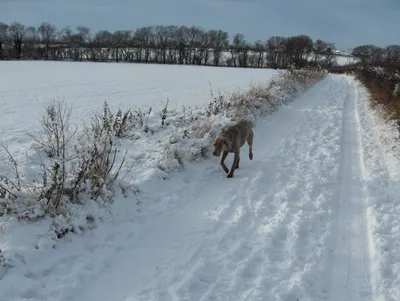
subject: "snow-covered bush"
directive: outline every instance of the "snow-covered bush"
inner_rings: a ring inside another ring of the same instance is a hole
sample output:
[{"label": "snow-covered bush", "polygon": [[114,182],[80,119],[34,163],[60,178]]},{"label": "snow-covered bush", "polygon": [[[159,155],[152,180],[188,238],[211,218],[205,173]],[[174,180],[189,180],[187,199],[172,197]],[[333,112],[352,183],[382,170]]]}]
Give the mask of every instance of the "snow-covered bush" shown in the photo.
[{"label": "snow-covered bush", "polygon": [[[120,150],[120,145],[118,142],[118,137],[125,137],[133,128],[135,124],[129,110],[124,115],[120,109],[114,117],[106,102],[103,107],[103,113],[93,115],[90,125],[86,125],[83,131],[78,137],[75,149],[78,160],[77,159],[78,168],[74,170],[75,177],[74,187],[88,186],[90,193],[91,199],[111,200],[114,193],[114,183],[117,179],[121,168],[124,163],[124,157],[119,166],[115,166],[117,155]],[[74,194],[80,192],[75,189]]]},{"label": "snow-covered bush", "polygon": [[223,102],[225,105],[224,109],[225,115],[229,115],[236,120],[245,118],[253,120],[275,111],[280,106],[289,102],[298,96],[302,92],[326,76],[326,72],[319,72],[315,70],[293,70],[295,71],[279,73],[280,75],[266,84],[255,85],[251,86],[249,90],[237,92],[230,95],[228,99]]},{"label": "snow-covered bush", "polygon": [[32,136],[36,143],[31,146],[26,164],[32,172],[30,176],[25,175],[21,167],[7,148],[3,146],[3,152],[10,163],[12,175],[0,175],[0,215],[8,214],[15,215],[23,219],[37,219],[47,215],[56,217],[60,214],[67,214],[68,203],[83,203],[90,199],[102,204],[112,201],[115,193],[115,184],[126,157],[118,158],[120,150],[119,137],[126,137],[137,124],[133,114],[129,110],[124,113],[119,109],[114,116],[105,102],[103,112],[93,115],[90,124],[84,126],[83,131],[70,130],[69,118],[72,110],[62,102],[52,102],[47,108],[41,122],[43,135],[38,137]]}]

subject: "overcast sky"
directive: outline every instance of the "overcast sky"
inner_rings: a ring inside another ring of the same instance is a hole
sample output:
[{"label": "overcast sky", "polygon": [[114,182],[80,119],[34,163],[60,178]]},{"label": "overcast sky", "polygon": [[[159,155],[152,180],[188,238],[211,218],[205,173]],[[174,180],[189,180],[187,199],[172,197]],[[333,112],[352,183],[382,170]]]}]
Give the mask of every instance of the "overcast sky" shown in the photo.
[{"label": "overcast sky", "polygon": [[221,29],[227,31],[231,36],[235,33],[239,32],[244,34],[249,42],[253,42],[258,39],[265,40],[274,35],[287,36],[302,34],[307,34],[314,40],[318,38],[333,43],[344,50],[362,44],[374,44],[380,46],[385,46],[391,44],[400,44],[400,0],[111,0],[0,0],[0,21],[7,23],[18,21],[24,24],[37,26],[43,21],[54,23],[59,29],[68,25],[74,27],[81,25],[89,26],[93,31],[103,30],[134,29],[142,26],[153,25],[194,25],[207,29]]}]

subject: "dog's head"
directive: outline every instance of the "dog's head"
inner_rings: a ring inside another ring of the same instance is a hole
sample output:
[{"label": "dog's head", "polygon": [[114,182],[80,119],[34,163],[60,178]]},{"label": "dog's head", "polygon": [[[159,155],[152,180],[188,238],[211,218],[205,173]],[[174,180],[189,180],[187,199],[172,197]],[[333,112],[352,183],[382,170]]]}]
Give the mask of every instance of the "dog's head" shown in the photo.
[{"label": "dog's head", "polygon": [[230,149],[230,142],[226,137],[220,136],[215,139],[213,146],[214,147],[213,151],[213,155],[217,157],[219,157],[223,151],[229,151]]}]

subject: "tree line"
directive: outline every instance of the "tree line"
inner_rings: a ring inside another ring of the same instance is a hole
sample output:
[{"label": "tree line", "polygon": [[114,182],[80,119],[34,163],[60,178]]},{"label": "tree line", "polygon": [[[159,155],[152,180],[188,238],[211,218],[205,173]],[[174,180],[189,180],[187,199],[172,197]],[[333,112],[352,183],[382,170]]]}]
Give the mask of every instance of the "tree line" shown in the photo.
[{"label": "tree line", "polygon": [[248,42],[243,34],[237,33],[231,39],[226,31],[220,30],[207,30],[194,26],[152,26],[142,27],[135,30],[119,30],[112,32],[105,30],[93,32],[87,27],[79,26],[74,29],[70,27],[59,29],[54,25],[44,22],[38,27],[24,25],[18,22],[7,24],[0,22],[0,59],[5,60],[17,59],[40,60],[64,60],[105,62],[109,61],[126,62],[223,66],[263,68],[287,68],[291,66],[298,68],[317,65],[328,67],[335,65],[335,44],[318,39],[314,42],[308,35],[300,35],[288,37],[274,36],[265,41],[258,40],[254,43]]},{"label": "tree line", "polygon": [[400,68],[400,45],[390,45],[386,47],[382,48],[371,44],[366,44],[368,45],[363,45],[355,47],[352,52],[353,56],[359,59],[361,65],[366,66],[375,66],[393,68],[395,69]]}]

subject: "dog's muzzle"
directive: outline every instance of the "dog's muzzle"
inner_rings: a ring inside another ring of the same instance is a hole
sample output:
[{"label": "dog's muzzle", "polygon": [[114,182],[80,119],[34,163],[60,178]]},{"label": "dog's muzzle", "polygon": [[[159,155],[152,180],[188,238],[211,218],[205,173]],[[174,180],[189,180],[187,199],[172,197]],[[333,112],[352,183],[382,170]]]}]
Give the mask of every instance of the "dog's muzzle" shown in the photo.
[{"label": "dog's muzzle", "polygon": [[215,152],[213,152],[213,155],[217,157],[220,155]]}]

